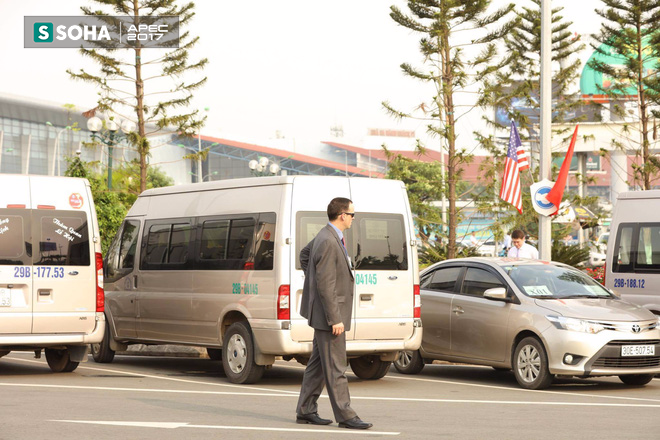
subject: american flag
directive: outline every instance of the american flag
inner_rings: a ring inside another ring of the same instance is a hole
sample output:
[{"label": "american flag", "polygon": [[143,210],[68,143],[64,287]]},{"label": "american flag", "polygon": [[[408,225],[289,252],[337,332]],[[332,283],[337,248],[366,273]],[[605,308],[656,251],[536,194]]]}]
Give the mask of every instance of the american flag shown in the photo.
[{"label": "american flag", "polygon": [[522,205],[521,188],[519,174],[520,169],[519,160],[517,153],[517,148],[520,142],[515,125],[512,120],[512,125],[506,160],[505,167],[500,194],[501,199],[511,204],[522,214]]},{"label": "american flag", "polygon": [[529,169],[529,155],[523,146],[521,142],[517,128],[514,121],[511,121],[511,127],[510,142],[515,144],[518,161],[519,171],[524,171]]}]

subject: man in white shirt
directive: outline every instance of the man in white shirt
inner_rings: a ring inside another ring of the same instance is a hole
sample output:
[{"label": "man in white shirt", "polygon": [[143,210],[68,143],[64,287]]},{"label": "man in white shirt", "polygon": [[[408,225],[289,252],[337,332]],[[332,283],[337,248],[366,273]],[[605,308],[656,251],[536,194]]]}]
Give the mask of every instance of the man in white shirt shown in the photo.
[{"label": "man in white shirt", "polygon": [[521,230],[516,230],[511,233],[512,245],[508,252],[508,257],[514,258],[518,258],[539,259],[539,254],[537,249],[530,245],[525,242],[525,233]]}]

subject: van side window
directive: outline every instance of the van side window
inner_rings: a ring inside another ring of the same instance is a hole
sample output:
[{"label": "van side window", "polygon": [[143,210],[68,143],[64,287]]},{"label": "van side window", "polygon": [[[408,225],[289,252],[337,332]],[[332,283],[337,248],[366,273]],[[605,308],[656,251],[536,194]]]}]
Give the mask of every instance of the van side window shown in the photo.
[{"label": "van side window", "polygon": [[192,269],[192,259],[189,258],[192,243],[193,229],[191,223],[181,219],[177,219],[166,223],[162,220],[157,220],[158,223],[148,222],[145,228],[146,233],[143,239],[143,245],[144,250],[142,254],[140,268],[143,270],[177,270]]},{"label": "van side window", "polygon": [[614,260],[612,263],[612,268],[613,272],[632,272],[632,264],[633,260],[632,255],[633,238],[634,226],[629,224],[621,224],[619,228],[615,245]]},{"label": "van side window", "polygon": [[115,281],[123,276],[134,268],[138,234],[140,223],[134,220],[126,220],[111,243],[106,256],[104,268],[104,275],[110,283]]},{"label": "van side window", "polygon": [[90,255],[87,218],[85,212],[63,211],[56,211],[50,210],[43,212],[33,210],[33,239],[38,245],[34,253],[34,265],[82,266],[90,266]]},{"label": "van side window", "polygon": [[637,249],[637,254],[636,267],[643,269],[660,269],[660,225],[641,225],[640,228]]},{"label": "van side window", "polygon": [[23,209],[0,209],[0,265],[31,265],[31,255],[29,255],[27,247],[30,237],[30,211]]},{"label": "van side window", "polygon": [[276,217],[275,213],[259,214],[259,222],[257,227],[255,244],[254,267],[255,270],[272,270],[274,265],[274,245],[276,221]]},{"label": "van side window", "polygon": [[256,216],[245,218],[224,218],[204,219],[200,220],[201,226],[200,231],[198,260],[195,269],[206,270],[250,270],[255,269],[255,253],[254,253],[257,229]]},{"label": "van side window", "polygon": [[357,212],[353,227],[357,229],[357,244],[354,250],[356,270],[408,270],[408,245],[405,233],[403,216],[396,214],[382,214],[364,213]]}]

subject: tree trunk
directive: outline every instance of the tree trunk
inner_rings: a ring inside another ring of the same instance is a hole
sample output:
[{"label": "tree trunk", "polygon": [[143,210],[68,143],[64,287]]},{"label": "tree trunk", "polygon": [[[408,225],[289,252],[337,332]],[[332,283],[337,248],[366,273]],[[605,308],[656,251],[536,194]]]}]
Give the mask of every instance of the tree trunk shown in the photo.
[{"label": "tree trunk", "polygon": [[[142,79],[141,64],[141,44],[137,40],[135,51],[136,88],[137,108],[137,118],[138,136],[139,134],[137,149],[139,154],[140,164],[140,194],[146,190],[147,174],[147,168],[148,142],[146,138],[146,134],[144,112],[144,83]],[[133,0],[134,14],[137,26],[137,17],[139,17],[139,0]]]},{"label": "tree trunk", "polygon": [[451,58],[451,49],[449,43],[449,29],[444,28],[441,36],[442,40],[441,46],[442,48],[442,93],[448,154],[447,171],[447,193],[449,204],[448,245],[447,258],[451,259],[456,257],[456,242],[457,214],[456,203],[457,199],[456,190],[456,165],[455,126],[455,122],[453,96],[453,76]]},{"label": "tree trunk", "polygon": [[649,158],[648,122],[647,105],[643,81],[644,77],[643,61],[642,32],[641,26],[637,25],[637,53],[638,57],[637,76],[639,103],[639,112],[641,123],[641,132],[642,168],[643,190],[651,190],[651,177],[652,169],[649,165]]}]

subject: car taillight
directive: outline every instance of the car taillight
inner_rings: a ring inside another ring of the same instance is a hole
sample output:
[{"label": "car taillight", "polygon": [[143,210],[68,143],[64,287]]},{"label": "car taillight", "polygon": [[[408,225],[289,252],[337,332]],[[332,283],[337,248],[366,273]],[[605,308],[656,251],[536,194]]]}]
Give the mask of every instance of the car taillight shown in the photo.
[{"label": "car taillight", "polygon": [[277,320],[290,320],[290,285],[281,285],[278,290],[277,305]]},{"label": "car taillight", "polygon": [[413,297],[414,301],[413,316],[415,318],[421,318],[421,305],[420,286],[418,285],[414,285],[413,290]]},{"label": "car taillight", "polygon": [[607,267],[607,263],[605,262],[603,266],[603,279],[602,283],[605,287],[606,283],[606,279]]},{"label": "car taillight", "polygon": [[95,255],[97,276],[96,299],[96,312],[104,312],[104,295],[103,284],[104,280],[103,275],[103,259],[101,253],[96,253]]}]

